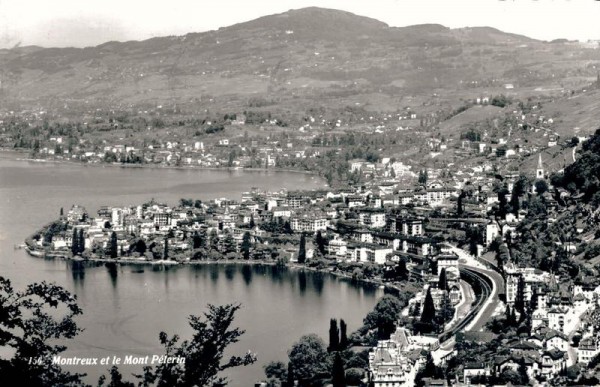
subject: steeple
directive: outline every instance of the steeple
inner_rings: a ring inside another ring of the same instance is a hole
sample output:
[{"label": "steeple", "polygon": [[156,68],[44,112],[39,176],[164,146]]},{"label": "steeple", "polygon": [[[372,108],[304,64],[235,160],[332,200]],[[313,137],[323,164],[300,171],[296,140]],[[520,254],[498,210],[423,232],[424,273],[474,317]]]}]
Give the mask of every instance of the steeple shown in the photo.
[{"label": "steeple", "polygon": [[541,152],[539,155],[537,168],[536,171],[536,178],[539,179],[543,179],[544,177],[544,170],[543,166]]}]

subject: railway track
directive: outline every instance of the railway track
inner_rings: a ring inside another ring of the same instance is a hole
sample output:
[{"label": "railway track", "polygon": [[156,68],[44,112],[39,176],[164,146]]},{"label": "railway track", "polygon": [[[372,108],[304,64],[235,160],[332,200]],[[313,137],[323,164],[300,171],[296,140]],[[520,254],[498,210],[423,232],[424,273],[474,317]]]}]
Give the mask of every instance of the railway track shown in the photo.
[{"label": "railway track", "polygon": [[469,312],[462,320],[449,330],[443,333],[438,336],[440,344],[448,341],[454,337],[458,331],[463,331],[475,319],[492,293],[492,280],[485,275],[471,269],[461,268],[460,270],[461,278],[471,285],[474,293],[476,297],[472,308]]}]

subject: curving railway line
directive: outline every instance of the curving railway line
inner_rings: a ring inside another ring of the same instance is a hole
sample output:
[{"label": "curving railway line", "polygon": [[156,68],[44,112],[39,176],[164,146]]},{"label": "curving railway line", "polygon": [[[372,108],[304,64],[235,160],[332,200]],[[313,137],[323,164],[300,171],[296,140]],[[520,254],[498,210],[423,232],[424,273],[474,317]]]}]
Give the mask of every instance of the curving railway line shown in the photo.
[{"label": "curving railway line", "polygon": [[460,271],[461,277],[472,286],[474,293],[476,297],[472,308],[464,318],[452,328],[439,335],[439,342],[442,344],[450,340],[455,336],[457,332],[467,330],[467,327],[472,324],[484,308],[486,301],[492,296],[493,290],[493,286],[492,279],[488,276],[480,272],[471,269],[461,268]]}]

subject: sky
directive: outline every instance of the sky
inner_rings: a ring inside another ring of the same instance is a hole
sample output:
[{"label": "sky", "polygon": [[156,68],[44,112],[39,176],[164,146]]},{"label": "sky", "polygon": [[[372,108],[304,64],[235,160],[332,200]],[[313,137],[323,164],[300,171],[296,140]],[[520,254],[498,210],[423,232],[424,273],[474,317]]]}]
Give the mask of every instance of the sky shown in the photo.
[{"label": "sky", "polygon": [[33,45],[48,47],[81,47],[97,45],[107,41],[142,40],[157,36],[175,35],[212,30],[253,19],[262,16],[310,6],[339,9],[374,18],[396,27],[427,23],[437,23],[453,28],[463,27],[488,26],[542,40],[563,38],[574,40],[600,39],[600,1],[588,0],[321,0],[171,0],[164,1],[148,0],[0,0],[0,48]]}]

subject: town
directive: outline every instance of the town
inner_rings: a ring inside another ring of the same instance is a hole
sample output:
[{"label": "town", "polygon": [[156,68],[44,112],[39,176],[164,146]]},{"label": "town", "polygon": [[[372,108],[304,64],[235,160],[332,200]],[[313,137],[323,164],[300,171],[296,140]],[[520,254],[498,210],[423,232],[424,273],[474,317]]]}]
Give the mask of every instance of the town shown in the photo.
[{"label": "town", "polygon": [[137,385],[295,387],[596,386],[600,384],[600,50],[593,4],[479,1],[476,5],[410,1],[373,3],[330,1],[327,9],[303,0],[284,12],[286,2],[193,2],[176,0],[169,4],[69,4],[0,6],[7,22],[0,48],[0,230],[0,346],[0,377],[27,385],[131,387]]},{"label": "town", "polygon": [[[377,386],[511,384],[584,382],[595,384],[594,368],[600,361],[600,344],[597,336],[600,284],[596,279],[596,245],[587,243],[597,237],[597,212],[587,205],[595,191],[575,193],[576,167],[550,174],[540,152],[534,169],[500,175],[491,168],[478,168],[449,175],[444,168],[413,171],[411,164],[385,159],[375,162],[355,160],[349,163],[350,173],[359,174],[381,171],[373,178],[346,188],[325,188],[321,190],[265,192],[255,188],[242,194],[241,201],[223,198],[206,201],[182,198],[174,207],[154,201],[125,207],[101,207],[95,215],[76,205],[66,211],[60,209],[60,217],[25,241],[30,255],[118,263],[143,263],[157,266],[214,262],[255,262],[330,272],[355,281],[365,281],[385,286],[402,305],[391,325],[378,322],[345,340],[345,350],[362,351],[366,356],[357,378]],[[599,133],[580,143],[584,155],[598,147]]]}]

